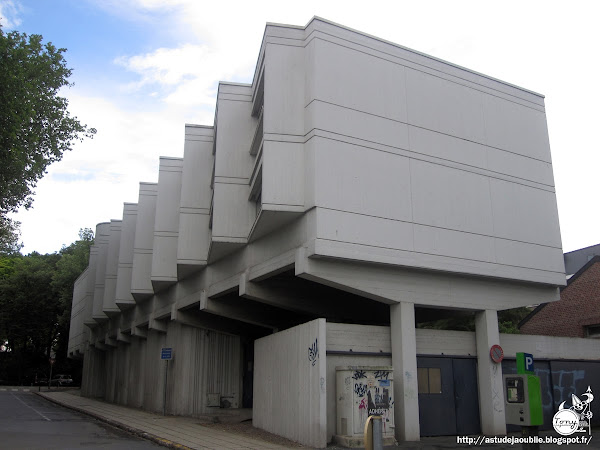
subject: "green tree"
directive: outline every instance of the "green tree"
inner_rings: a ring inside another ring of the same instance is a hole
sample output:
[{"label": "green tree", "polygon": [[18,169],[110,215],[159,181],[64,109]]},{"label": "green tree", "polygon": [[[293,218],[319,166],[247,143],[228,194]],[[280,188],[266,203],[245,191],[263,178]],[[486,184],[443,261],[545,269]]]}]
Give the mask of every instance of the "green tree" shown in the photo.
[{"label": "green tree", "polygon": [[[419,323],[418,328],[439,329],[461,331],[475,331],[475,321],[474,314],[464,314],[428,322]],[[531,312],[532,308],[526,307],[519,307],[498,312],[498,324],[500,333],[513,334],[519,334],[518,323]]]},{"label": "green tree", "polygon": [[56,263],[60,257],[58,254],[43,255],[32,253],[24,257],[18,254],[3,257],[3,266],[8,267],[0,284],[0,307],[2,311],[0,318],[0,335],[7,344],[9,359],[3,362],[3,368],[9,372],[1,375],[22,383],[25,375],[42,361],[49,356],[53,341],[56,335],[56,318],[61,312],[50,286]]},{"label": "green tree", "polygon": [[42,178],[50,164],[61,159],[64,152],[71,149],[75,142],[94,135],[96,130],[81,124],[76,117],[71,117],[67,109],[69,100],[59,95],[59,89],[73,85],[68,80],[73,71],[67,67],[63,54],[66,50],[62,48],[57,48],[51,43],[42,44],[42,35],[29,35],[13,31],[5,34],[0,26],[0,250],[15,250],[15,229],[19,225],[6,217],[8,213],[16,211],[20,206],[31,207],[33,191],[38,180]]},{"label": "green tree", "polygon": [[0,255],[0,333],[0,342],[7,344],[7,351],[0,353],[0,378],[26,384],[32,382],[35,373],[46,373],[48,366],[48,359],[52,350],[56,351],[57,358],[56,369],[71,371],[70,363],[66,359],[73,288],[75,280],[85,269],[88,263],[89,251],[94,236],[89,228],[79,232],[80,239],[57,253],[42,255],[34,252],[26,256],[16,253],[8,255]]}]

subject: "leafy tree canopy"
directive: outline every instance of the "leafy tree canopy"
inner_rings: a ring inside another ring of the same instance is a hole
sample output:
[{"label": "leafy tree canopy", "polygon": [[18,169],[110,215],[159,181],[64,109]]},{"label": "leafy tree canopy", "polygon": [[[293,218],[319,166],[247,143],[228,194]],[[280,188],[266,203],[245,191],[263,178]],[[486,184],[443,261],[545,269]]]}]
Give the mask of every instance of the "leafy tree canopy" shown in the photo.
[{"label": "leafy tree canopy", "polygon": [[44,374],[48,366],[48,358],[54,349],[57,359],[56,368],[69,369],[66,358],[68,343],[72,297],[74,284],[77,278],[87,268],[90,247],[93,242],[93,232],[89,229],[82,229],[79,234],[79,240],[55,253],[42,255],[35,252],[25,256],[18,253],[0,256],[0,343],[6,347],[6,352],[0,351],[0,379],[6,379],[20,383],[30,383],[35,373]]},{"label": "leafy tree canopy", "polygon": [[31,207],[35,184],[46,172],[48,165],[61,159],[64,152],[71,149],[73,143],[94,135],[96,130],[81,124],[76,117],[71,117],[67,109],[69,100],[58,95],[61,88],[71,86],[68,80],[73,71],[67,67],[63,54],[66,50],[62,48],[57,48],[51,43],[42,44],[42,35],[29,35],[13,31],[5,34],[0,27],[0,251],[15,250],[16,242],[15,232],[18,224],[5,217],[7,213],[16,211],[20,206]]},{"label": "leafy tree canopy", "polygon": [[[475,322],[474,315],[457,315],[456,316],[418,324],[418,328],[439,329],[461,331],[475,331]],[[532,309],[527,307],[521,307],[498,312],[499,333],[515,334],[519,334],[518,323],[530,313]]]}]

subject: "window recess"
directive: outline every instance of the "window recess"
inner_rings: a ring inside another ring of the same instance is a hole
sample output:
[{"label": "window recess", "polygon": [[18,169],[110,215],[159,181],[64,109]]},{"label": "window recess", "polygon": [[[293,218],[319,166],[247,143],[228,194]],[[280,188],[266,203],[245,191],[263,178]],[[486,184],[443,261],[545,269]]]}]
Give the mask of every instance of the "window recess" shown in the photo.
[{"label": "window recess", "polygon": [[264,108],[262,106],[260,109],[258,121],[257,125],[252,142],[250,148],[250,154],[255,157],[262,147],[263,143],[263,138],[264,134],[263,129],[263,112]]},{"label": "window recess", "polygon": [[417,368],[418,388],[418,394],[442,394],[441,383],[441,368]]},{"label": "window recess", "polygon": [[262,209],[262,161],[261,159],[259,167],[255,167],[257,170],[253,174],[253,178],[251,178],[250,190],[249,201],[255,203],[256,207],[256,217],[259,215]]}]

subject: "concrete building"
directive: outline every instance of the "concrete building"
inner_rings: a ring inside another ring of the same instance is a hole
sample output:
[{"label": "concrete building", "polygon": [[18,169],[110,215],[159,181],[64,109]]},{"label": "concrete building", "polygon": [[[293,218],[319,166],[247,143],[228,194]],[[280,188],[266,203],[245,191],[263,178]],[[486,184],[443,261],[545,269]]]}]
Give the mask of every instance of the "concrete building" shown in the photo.
[{"label": "concrete building", "polygon": [[[274,24],[266,26],[252,85],[220,82],[213,126],[186,125],[183,158],[161,158],[158,183],[140,183],[138,204],[125,204],[122,219],[98,225],[88,268],[78,280],[74,290],[69,356],[84,358],[82,394],[155,411],[162,411],[165,364],[160,359],[160,348],[173,347],[174,357],[168,366],[166,413],[198,416],[221,408],[253,408],[254,425],[319,448],[344,431],[336,413],[335,366],[392,366],[394,390],[389,395],[398,440],[417,440],[434,421],[422,415],[442,400],[418,383],[424,376],[441,377],[443,392],[448,375],[476,387],[466,404],[446,406],[453,412],[475,411],[477,432],[502,435],[506,430],[502,398],[502,369],[489,358],[490,346],[500,343],[496,311],[558,300],[565,276],[543,96],[415,51],[315,17],[304,27]],[[416,322],[450,314],[474,314],[476,334],[415,329]],[[446,434],[471,430],[456,422]],[[597,353],[590,347],[583,357]]]}]

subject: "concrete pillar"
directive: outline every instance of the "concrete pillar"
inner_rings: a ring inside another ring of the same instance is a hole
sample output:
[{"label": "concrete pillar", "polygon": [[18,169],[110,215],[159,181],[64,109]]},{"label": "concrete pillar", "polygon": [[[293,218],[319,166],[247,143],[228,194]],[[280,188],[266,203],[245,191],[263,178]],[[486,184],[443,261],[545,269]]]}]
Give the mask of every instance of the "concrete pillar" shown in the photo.
[{"label": "concrete pillar", "polygon": [[401,302],[390,306],[391,334],[392,362],[394,373],[394,405],[395,433],[397,441],[420,441],[420,435],[417,368],[416,351],[415,317],[414,303]]},{"label": "concrete pillar", "polygon": [[490,349],[492,345],[499,344],[499,335],[497,313],[494,309],[476,312],[475,320],[476,330],[476,343],[478,366],[478,380],[480,415],[482,433],[486,435],[506,435],[506,429],[503,394],[503,385],[501,364],[493,362],[490,356]]}]

